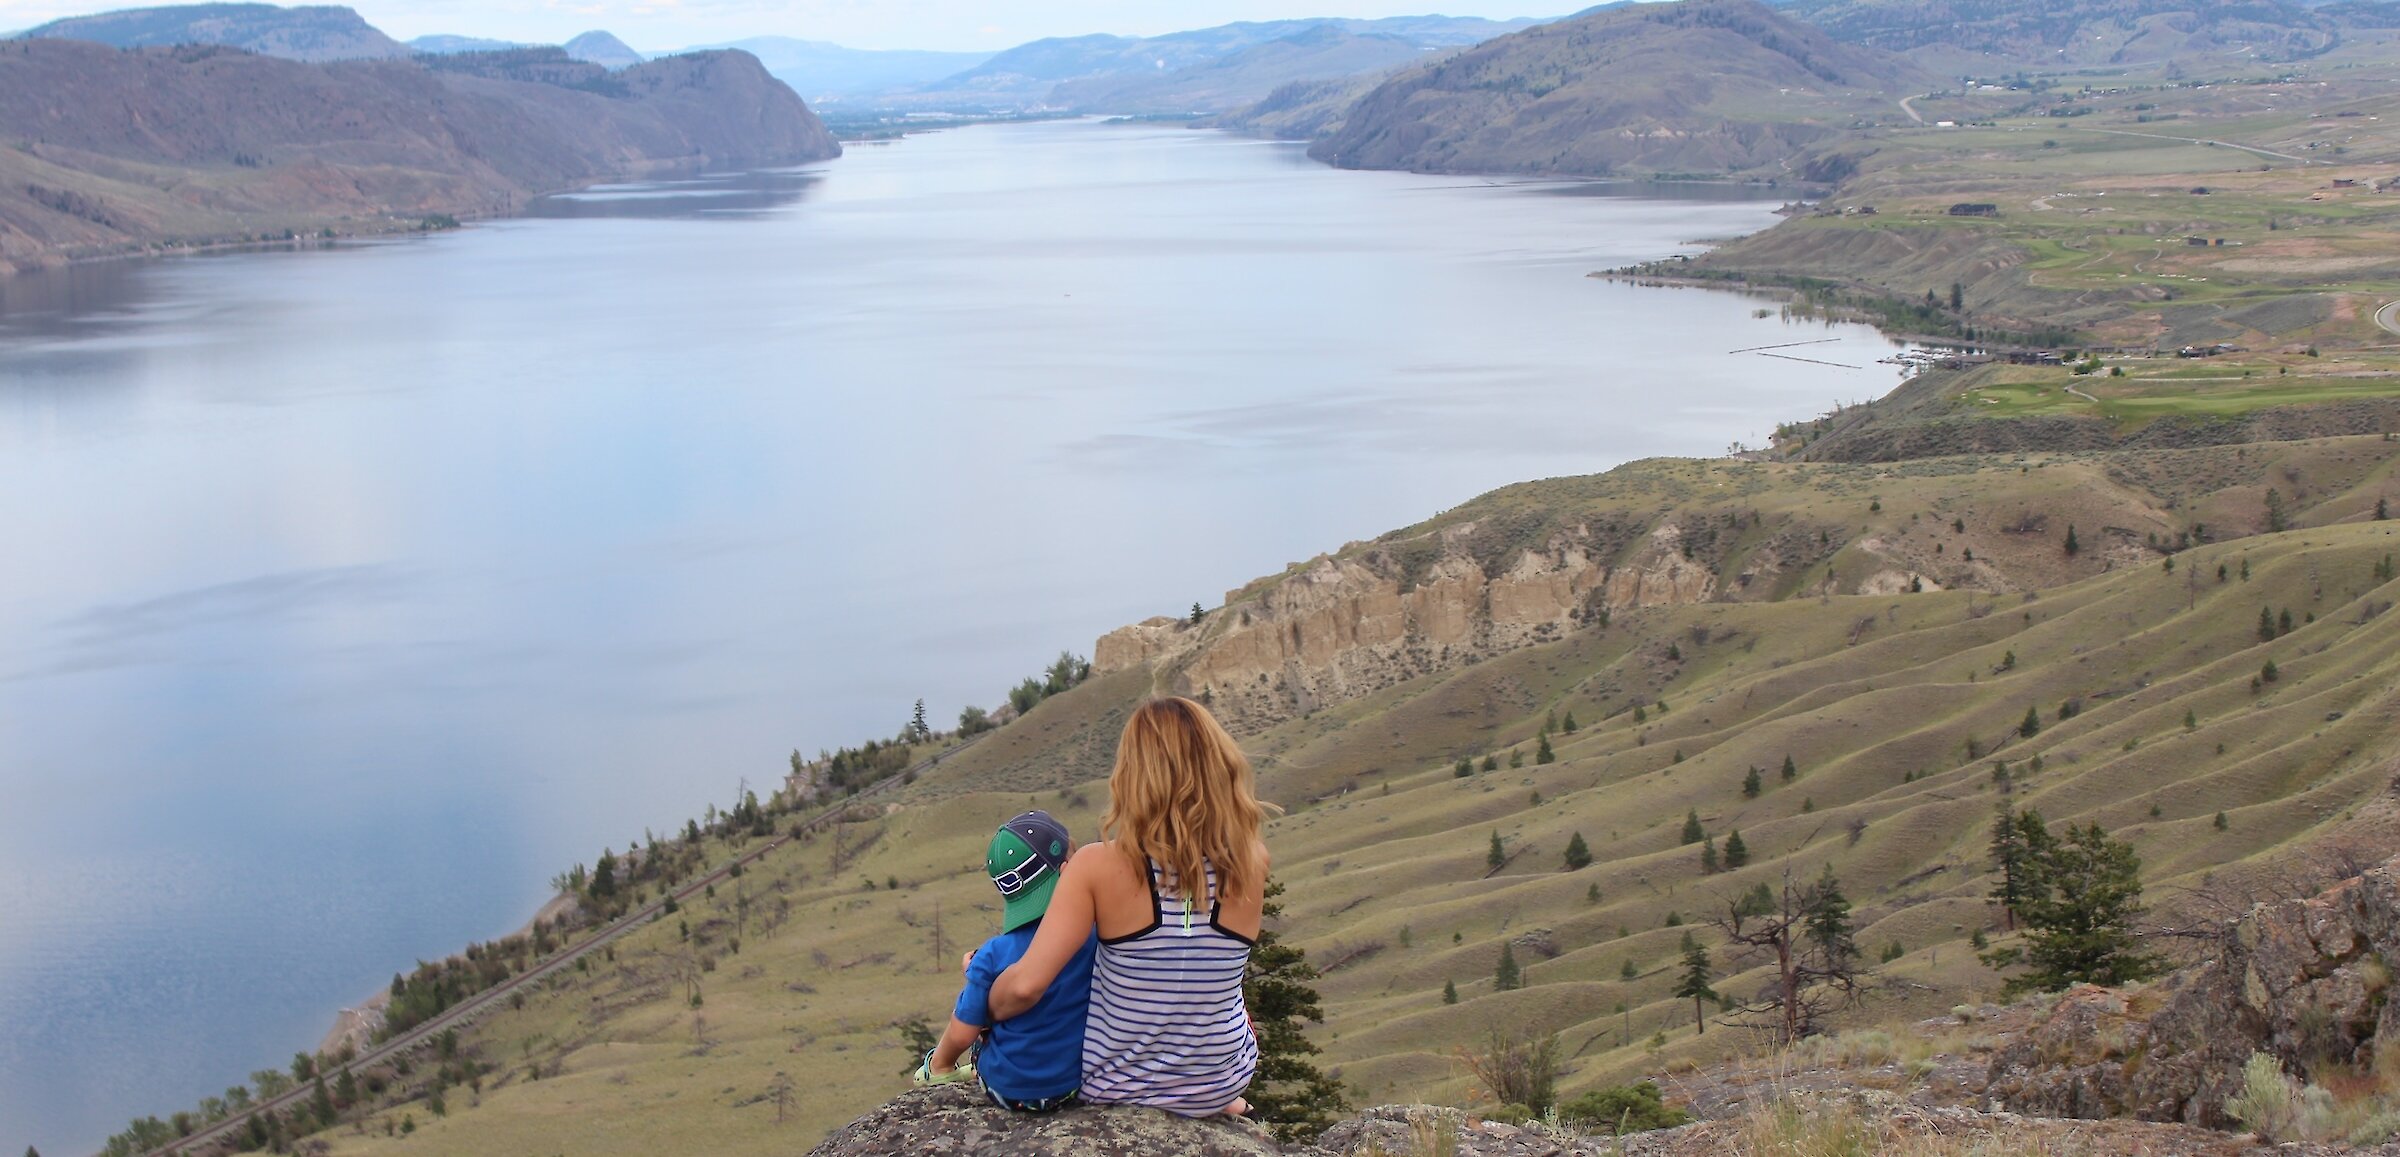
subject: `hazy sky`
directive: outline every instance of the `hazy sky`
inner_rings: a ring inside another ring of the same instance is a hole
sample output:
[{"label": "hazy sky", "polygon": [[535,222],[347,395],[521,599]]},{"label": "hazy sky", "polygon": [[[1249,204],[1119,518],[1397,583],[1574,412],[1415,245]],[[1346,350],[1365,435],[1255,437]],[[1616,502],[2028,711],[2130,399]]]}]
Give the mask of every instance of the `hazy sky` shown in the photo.
[{"label": "hazy sky", "polygon": [[[1246,20],[1317,16],[1375,17],[1436,11],[1464,16],[1560,15],[1578,3],[1530,4],[1521,0],[833,0],[353,0],[352,6],[384,31],[402,39],[437,32],[555,43],[587,30],[604,27],[639,49],[658,50],[759,35],[782,35],[869,48],[997,49],[1045,36],[1099,32],[1144,35]],[[146,5],[140,0],[0,0],[0,29],[22,29],[62,16]]]}]

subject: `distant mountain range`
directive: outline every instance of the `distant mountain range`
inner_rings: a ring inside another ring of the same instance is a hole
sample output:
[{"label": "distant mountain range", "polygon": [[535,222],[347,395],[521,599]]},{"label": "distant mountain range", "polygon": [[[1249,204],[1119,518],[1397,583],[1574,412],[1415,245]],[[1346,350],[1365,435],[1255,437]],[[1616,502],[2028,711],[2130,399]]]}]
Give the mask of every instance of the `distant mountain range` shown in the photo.
[{"label": "distant mountain range", "polygon": [[608,32],[596,30],[586,32],[571,39],[562,48],[573,59],[594,63],[613,70],[626,68],[648,59]]},{"label": "distant mountain range", "polygon": [[1434,51],[1460,48],[1539,23],[1532,19],[1508,20],[1425,16],[1378,19],[1304,19],[1239,23],[1150,37],[1095,35],[1037,40],[999,53],[976,66],[907,91],[882,94],[886,104],[1018,108],[1037,107],[1090,112],[1223,111],[1260,98],[1283,83],[1382,71]]},{"label": "distant mountain range", "polygon": [[927,84],[973,68],[992,58],[993,53],[855,49],[829,43],[769,35],[695,47],[750,51],[773,73],[811,100],[867,94]]}]

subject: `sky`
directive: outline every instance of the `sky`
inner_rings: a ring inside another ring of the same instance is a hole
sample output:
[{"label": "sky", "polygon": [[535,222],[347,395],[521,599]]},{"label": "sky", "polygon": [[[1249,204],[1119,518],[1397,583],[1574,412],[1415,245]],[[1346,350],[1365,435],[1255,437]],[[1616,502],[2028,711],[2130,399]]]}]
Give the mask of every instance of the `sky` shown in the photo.
[{"label": "sky", "polygon": [[[764,35],[779,35],[878,49],[996,50],[1041,37],[1101,33],[1149,35],[1239,21],[1327,16],[1370,17],[1439,13],[1498,18],[1560,14],[1577,3],[1532,5],[1526,0],[894,0],[352,0],[351,6],[384,31],[402,40],[433,32],[556,44],[591,29],[607,29],[638,49],[655,51]],[[0,29],[22,29],[64,16],[146,5],[139,0],[0,0]]]}]

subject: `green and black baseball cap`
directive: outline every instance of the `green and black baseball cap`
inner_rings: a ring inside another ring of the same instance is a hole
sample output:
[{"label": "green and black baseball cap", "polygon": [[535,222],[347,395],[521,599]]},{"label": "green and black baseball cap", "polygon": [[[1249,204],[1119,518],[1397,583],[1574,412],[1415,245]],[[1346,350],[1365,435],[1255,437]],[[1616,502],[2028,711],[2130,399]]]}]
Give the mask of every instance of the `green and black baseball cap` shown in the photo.
[{"label": "green and black baseball cap", "polygon": [[1002,931],[1009,932],[1040,919],[1045,913],[1073,843],[1065,827],[1046,811],[1035,810],[1018,815],[997,828],[987,850],[987,872],[1005,900]]}]

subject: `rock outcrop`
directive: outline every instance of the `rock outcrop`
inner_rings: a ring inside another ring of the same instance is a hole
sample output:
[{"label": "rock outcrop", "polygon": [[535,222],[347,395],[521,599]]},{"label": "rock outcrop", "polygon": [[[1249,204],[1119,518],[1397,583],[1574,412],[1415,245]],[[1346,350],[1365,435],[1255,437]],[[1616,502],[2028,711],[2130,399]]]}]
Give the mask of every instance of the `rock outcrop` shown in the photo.
[{"label": "rock outcrop", "polygon": [[[1469,520],[1424,535],[1312,561],[1278,578],[1228,593],[1225,608],[1198,623],[1163,617],[1120,629],[1097,641],[1094,665],[1101,673],[1152,662],[1166,674],[1161,684],[1178,693],[1205,697],[1216,712],[1237,727],[1254,728],[1373,692],[1416,676],[1462,667],[1516,647],[1550,640],[1602,611],[1704,602],[1720,595],[1717,570],[1695,557],[1682,526],[1671,520],[1646,529],[1584,522],[1561,529],[1534,545],[1499,550],[1477,549],[1491,527]],[[1761,553],[1737,581],[1744,583],[1782,566],[1773,553]]]},{"label": "rock outcrop", "polygon": [[1100,1154],[1141,1154],[1147,1157],[1265,1157],[1285,1150],[1257,1128],[1224,1119],[1194,1120],[1147,1108],[1080,1107],[1040,1116],[1013,1113],[990,1104],[975,1084],[952,1084],[908,1091],[832,1134],[812,1151],[809,1157],[885,1157],[898,1154],[958,1157],[1089,1157]]},{"label": "rock outcrop", "polygon": [[2064,993],[2046,1019],[1993,1055],[1989,1095],[2016,1112],[2061,1117],[2125,1116],[2226,1127],[2225,1100],[2240,1089],[2242,1065],[2254,1051],[2272,1054],[2294,1073],[2335,1064],[2370,1070],[2380,1045],[2400,1044],[2400,1010],[2389,1002],[2393,960],[2400,959],[2400,857],[2314,896],[2260,905],[2227,927],[2214,957],[2142,989],[2124,991],[2087,987]]}]

